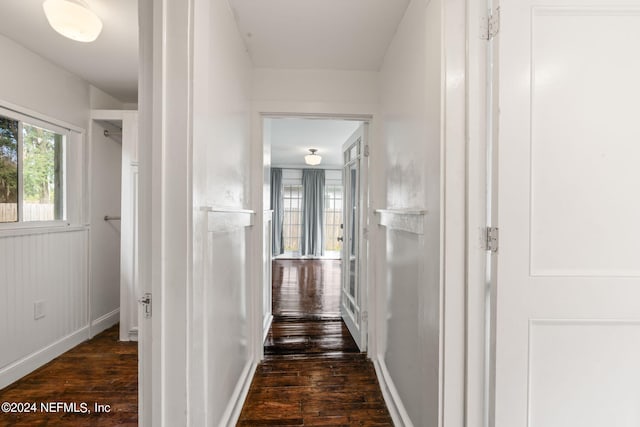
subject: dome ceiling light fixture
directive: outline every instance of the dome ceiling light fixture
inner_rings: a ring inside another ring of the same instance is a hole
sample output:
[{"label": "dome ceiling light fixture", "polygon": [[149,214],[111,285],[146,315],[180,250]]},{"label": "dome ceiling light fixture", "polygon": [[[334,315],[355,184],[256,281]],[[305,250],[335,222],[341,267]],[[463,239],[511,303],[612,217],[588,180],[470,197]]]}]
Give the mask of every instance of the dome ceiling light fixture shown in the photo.
[{"label": "dome ceiling light fixture", "polygon": [[319,150],[315,149],[309,149],[309,150],[311,154],[306,155],[305,158],[305,163],[309,165],[315,166],[320,164],[322,157],[315,153]]},{"label": "dome ceiling light fixture", "polygon": [[89,8],[83,0],[45,0],[42,5],[46,17],[49,23],[54,30],[64,36],[73,40],[86,43],[95,41],[101,32],[103,25],[99,17],[92,11]]}]

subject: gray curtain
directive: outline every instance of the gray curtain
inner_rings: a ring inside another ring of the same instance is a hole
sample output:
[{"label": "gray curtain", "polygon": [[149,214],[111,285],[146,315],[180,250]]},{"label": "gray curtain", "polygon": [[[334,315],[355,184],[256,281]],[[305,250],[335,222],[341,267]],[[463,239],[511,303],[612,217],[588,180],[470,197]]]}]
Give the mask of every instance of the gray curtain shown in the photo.
[{"label": "gray curtain", "polygon": [[278,168],[271,168],[271,208],[273,211],[272,234],[272,251],[274,256],[284,253],[283,234],[284,207],[282,177],[282,169]]},{"label": "gray curtain", "polygon": [[302,229],[301,238],[301,255],[309,255],[320,256],[324,254],[324,247],[323,243],[324,233],[324,202],[325,174],[324,170],[308,169],[303,169],[302,179],[303,195]]}]

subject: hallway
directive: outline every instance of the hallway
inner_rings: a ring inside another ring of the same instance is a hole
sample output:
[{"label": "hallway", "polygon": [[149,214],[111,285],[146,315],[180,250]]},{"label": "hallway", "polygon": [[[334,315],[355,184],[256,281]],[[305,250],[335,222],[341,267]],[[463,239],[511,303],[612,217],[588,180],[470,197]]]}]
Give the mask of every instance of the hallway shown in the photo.
[{"label": "hallway", "polygon": [[276,425],[281,426],[337,425],[344,426],[391,426],[392,422],[381,394],[373,366],[364,353],[359,353],[356,345],[339,316],[340,272],[340,260],[274,260],[273,265],[273,297],[274,321],[265,342],[265,359],[258,367],[238,423],[242,426]]}]

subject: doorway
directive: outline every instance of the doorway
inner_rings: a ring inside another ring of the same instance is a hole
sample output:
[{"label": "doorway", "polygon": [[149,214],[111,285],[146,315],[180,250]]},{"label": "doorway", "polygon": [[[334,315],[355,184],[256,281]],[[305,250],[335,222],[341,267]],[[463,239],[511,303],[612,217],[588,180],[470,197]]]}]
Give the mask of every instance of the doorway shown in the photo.
[{"label": "doorway", "polygon": [[121,223],[122,167],[123,144],[122,139],[122,121],[109,118],[101,118],[92,120],[91,133],[90,164],[90,264],[89,309],[92,322],[90,334],[92,336],[113,325],[119,321],[123,311],[120,306],[121,251],[122,229]]},{"label": "doorway", "polygon": [[91,218],[92,229],[91,246],[92,281],[90,292],[97,302],[104,303],[104,289],[109,289],[109,294],[114,296],[109,307],[113,310],[109,315],[119,322],[119,341],[138,341],[138,335],[138,235],[138,113],[134,110],[92,110],[92,123],[91,178],[92,185]]},{"label": "doorway", "polygon": [[[366,252],[362,232],[368,222],[365,207],[367,190],[365,151],[368,123],[360,119],[292,117],[263,117],[264,189],[265,214],[263,266],[264,277],[263,302],[263,333],[265,354],[319,353],[330,351],[366,351],[366,329],[363,325],[362,304],[366,295],[366,274],[362,274]],[[306,156],[319,155],[320,165],[305,164]]]}]

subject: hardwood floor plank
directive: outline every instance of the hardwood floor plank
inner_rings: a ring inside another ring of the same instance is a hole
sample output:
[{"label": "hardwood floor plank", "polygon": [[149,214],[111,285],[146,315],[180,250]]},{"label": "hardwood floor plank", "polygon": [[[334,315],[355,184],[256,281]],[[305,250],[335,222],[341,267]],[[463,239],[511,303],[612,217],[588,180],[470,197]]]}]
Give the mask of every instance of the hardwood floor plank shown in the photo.
[{"label": "hardwood floor plank", "polygon": [[[138,426],[138,374],[137,342],[118,342],[118,325],[81,344],[16,382],[0,391],[0,402],[36,402],[39,411],[35,413],[0,413],[0,426],[25,427],[56,426]],[[48,402],[86,403],[92,414],[56,412],[42,412],[39,404]],[[94,413],[94,403],[110,405],[110,413]]]},{"label": "hardwood floor plank", "polygon": [[299,318],[330,317],[339,318],[340,314],[339,304],[340,300],[340,277],[341,271],[340,260],[274,260],[272,264],[273,300],[273,316],[293,316]]},{"label": "hardwood floor plank", "polygon": [[315,260],[276,260],[273,264],[274,268],[273,283],[274,319],[265,343],[265,358],[257,369],[238,423],[239,426],[391,426],[392,422],[380,390],[371,361],[359,351],[356,344],[345,325],[339,317],[339,290],[340,278],[339,261]]}]

